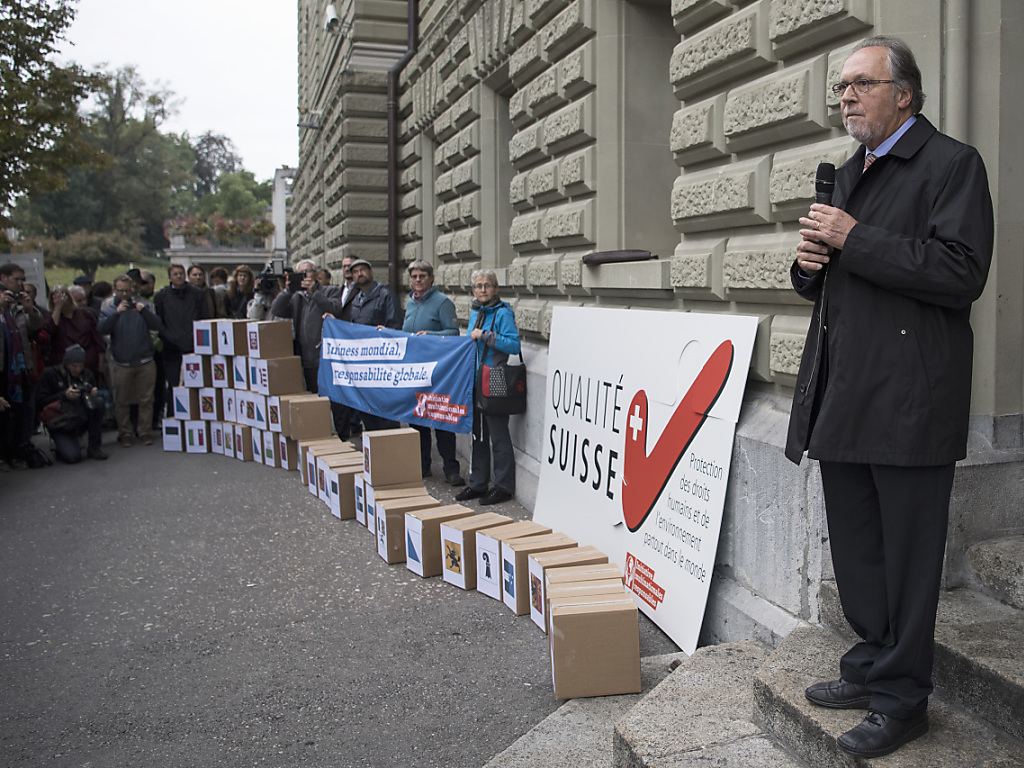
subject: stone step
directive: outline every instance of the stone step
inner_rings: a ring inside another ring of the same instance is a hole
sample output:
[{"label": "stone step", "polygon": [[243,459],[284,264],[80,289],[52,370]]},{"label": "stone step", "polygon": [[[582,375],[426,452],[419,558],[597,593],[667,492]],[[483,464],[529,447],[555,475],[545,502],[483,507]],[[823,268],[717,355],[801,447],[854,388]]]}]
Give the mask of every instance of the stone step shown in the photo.
[{"label": "stone step", "polygon": [[981,542],[970,549],[968,555],[975,579],[983,590],[1003,602],[1020,610],[1024,610],[1024,536],[1013,536]]},{"label": "stone step", "polygon": [[[937,689],[945,697],[988,720],[993,724],[1017,738],[1024,739],[1024,612],[968,588],[942,592],[936,619],[936,640],[933,679]],[[821,589],[823,621],[843,638],[844,649],[856,640],[843,616],[834,582],[824,582]],[[838,658],[830,677],[836,677],[838,669]]]},{"label": "stone step", "polygon": [[[663,768],[689,766],[743,768],[801,768],[801,764],[753,724],[753,680],[757,670],[767,659],[768,651],[754,642],[744,641],[700,648],[616,724],[614,732],[614,768]],[[588,764],[565,761],[561,765],[583,765]]]},{"label": "stone step", "polygon": [[1024,765],[1024,747],[1016,740],[937,695],[932,696],[929,703],[930,733],[887,756],[868,760],[849,755],[838,748],[836,738],[863,720],[864,711],[827,709],[812,705],[804,696],[805,688],[817,680],[835,679],[839,658],[849,643],[826,628],[804,627],[793,631],[771,655],[754,677],[754,719],[764,730],[813,768],[868,766],[875,768],[926,768],[971,766],[975,768],[1007,768]]},{"label": "stone step", "polygon": [[673,661],[687,659],[684,653],[680,652],[641,658],[642,693],[638,694],[588,698],[569,700],[548,717],[487,763],[484,768],[529,768],[565,765],[609,768],[612,764],[612,734],[615,722],[669,675]]}]

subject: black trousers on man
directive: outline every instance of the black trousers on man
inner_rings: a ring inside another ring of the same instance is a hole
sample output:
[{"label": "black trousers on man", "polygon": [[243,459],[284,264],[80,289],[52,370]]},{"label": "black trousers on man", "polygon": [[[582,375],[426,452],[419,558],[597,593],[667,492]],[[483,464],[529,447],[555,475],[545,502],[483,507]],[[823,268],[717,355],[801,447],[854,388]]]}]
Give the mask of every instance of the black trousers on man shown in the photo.
[{"label": "black trousers on man", "polygon": [[925,711],[932,688],[931,676],[934,652],[934,631],[947,529],[949,503],[955,466],[905,467],[820,461],[834,571],[845,616],[861,640],[841,658],[841,679],[869,687],[873,696],[869,708],[898,719],[911,719]]}]

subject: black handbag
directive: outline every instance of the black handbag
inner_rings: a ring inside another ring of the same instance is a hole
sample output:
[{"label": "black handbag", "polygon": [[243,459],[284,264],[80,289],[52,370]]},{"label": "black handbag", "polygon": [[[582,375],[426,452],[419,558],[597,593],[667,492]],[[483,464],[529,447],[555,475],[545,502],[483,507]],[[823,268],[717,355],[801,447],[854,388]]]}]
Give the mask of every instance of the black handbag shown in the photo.
[{"label": "black handbag", "polygon": [[476,408],[484,413],[494,415],[508,415],[525,413],[527,406],[527,370],[520,353],[519,356],[520,362],[517,366],[504,363],[493,365],[483,365],[480,370],[476,388]]}]

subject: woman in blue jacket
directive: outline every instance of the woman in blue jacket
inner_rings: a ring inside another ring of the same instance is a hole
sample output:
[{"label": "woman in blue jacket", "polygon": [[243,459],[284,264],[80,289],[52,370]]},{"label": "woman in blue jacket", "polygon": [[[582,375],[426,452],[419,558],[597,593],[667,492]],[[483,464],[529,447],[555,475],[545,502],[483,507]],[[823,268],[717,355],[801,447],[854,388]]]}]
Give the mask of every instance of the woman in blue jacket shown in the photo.
[{"label": "woman in blue jacket", "polygon": [[[456,500],[464,501],[480,497],[480,505],[498,504],[515,497],[515,459],[508,427],[509,415],[485,414],[474,408],[474,417],[471,470],[468,487],[455,496]],[[483,364],[494,365],[504,363],[510,354],[520,354],[520,340],[511,306],[499,298],[497,275],[491,270],[476,270],[471,277],[474,299],[469,320],[470,336],[476,343],[476,368],[478,376]],[[492,453],[494,469],[494,486],[488,491],[488,481],[491,473]]]}]

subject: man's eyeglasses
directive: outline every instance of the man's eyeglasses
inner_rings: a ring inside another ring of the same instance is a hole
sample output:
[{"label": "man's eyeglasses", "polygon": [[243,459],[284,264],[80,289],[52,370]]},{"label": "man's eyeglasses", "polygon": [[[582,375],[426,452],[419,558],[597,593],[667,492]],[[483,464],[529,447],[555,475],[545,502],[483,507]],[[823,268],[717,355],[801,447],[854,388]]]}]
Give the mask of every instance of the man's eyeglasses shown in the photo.
[{"label": "man's eyeglasses", "polygon": [[832,92],[837,98],[842,96],[851,85],[856,95],[864,95],[869,92],[874,85],[878,84],[893,83],[893,80],[886,80],[858,79],[851,82],[845,82],[841,81],[831,87]]}]

